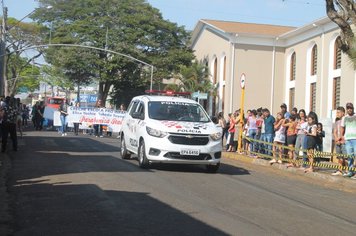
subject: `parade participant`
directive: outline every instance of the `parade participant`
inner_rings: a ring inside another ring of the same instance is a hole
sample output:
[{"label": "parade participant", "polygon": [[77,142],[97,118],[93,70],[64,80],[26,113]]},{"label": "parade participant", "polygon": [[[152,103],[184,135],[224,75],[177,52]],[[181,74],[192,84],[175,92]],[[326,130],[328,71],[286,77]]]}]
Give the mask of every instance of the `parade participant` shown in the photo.
[{"label": "parade participant", "polygon": [[[77,136],[79,133],[79,127],[80,123],[78,122],[73,122],[74,128],[74,134]],[[76,102],[75,105],[75,107],[80,107],[80,102]]]},{"label": "parade participant", "polygon": [[67,134],[67,129],[66,131],[67,125],[68,108],[68,105],[67,100],[63,100],[59,108],[61,124],[61,134],[62,136],[66,136]]},{"label": "parade participant", "polygon": [[[103,137],[103,126],[100,124],[95,124],[93,125],[95,137]],[[102,105],[102,101],[100,98],[97,102],[95,107],[97,108],[101,108],[105,106]]]}]

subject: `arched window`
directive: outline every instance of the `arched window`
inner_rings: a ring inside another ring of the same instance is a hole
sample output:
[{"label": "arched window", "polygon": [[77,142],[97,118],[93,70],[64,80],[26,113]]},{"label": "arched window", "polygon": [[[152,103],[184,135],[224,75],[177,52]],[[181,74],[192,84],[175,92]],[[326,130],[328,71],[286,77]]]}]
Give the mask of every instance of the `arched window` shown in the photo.
[{"label": "arched window", "polygon": [[291,54],[290,69],[290,81],[294,81],[296,78],[296,54],[294,51],[292,55]]},{"label": "arched window", "polygon": [[310,111],[314,111],[315,113],[316,109],[316,82],[312,83],[310,85]]},{"label": "arched window", "polygon": [[[224,111],[225,107],[225,83],[224,84],[223,82],[222,95],[222,111]],[[223,79],[224,83],[226,80],[226,56],[225,56],[223,60]]]},{"label": "arched window", "polygon": [[340,43],[340,36],[335,40],[334,49],[334,69],[340,69],[341,67],[341,51],[339,41]]},{"label": "arched window", "polygon": [[317,45],[314,45],[311,52],[312,53],[311,58],[311,75],[316,75],[317,73],[317,64],[318,56]]},{"label": "arched window", "polygon": [[[218,80],[217,79],[218,73],[217,68],[218,70],[218,63],[217,58],[214,59],[213,70],[214,70],[213,77],[213,86],[215,86]],[[212,96],[212,115],[215,115],[216,113],[216,96],[214,96],[216,95]]]},{"label": "arched window", "polygon": [[213,67],[214,65],[213,83],[215,85],[217,81],[217,60],[215,57],[214,63]]}]

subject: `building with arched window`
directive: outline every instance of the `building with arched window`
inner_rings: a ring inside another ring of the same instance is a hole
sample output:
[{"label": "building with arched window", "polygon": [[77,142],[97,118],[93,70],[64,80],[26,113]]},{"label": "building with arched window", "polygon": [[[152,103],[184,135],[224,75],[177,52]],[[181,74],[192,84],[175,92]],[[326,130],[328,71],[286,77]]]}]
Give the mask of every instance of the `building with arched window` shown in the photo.
[{"label": "building with arched window", "polygon": [[340,31],[338,27],[327,18],[323,18],[298,28],[283,26],[209,20],[200,20],[192,33],[192,47],[198,59],[207,59],[210,70],[212,83],[217,87],[217,96],[210,99],[209,114],[215,114],[221,110],[226,114],[239,108],[241,91],[240,84],[240,77],[243,72],[246,76],[246,86],[245,109],[253,109],[261,107],[269,108],[275,115],[279,110],[282,103],[287,104],[289,111],[294,107],[316,112],[322,118],[331,118],[335,109],[339,106],[351,102],[356,103],[355,93],[356,89],[356,76],[352,64],[338,47]]}]

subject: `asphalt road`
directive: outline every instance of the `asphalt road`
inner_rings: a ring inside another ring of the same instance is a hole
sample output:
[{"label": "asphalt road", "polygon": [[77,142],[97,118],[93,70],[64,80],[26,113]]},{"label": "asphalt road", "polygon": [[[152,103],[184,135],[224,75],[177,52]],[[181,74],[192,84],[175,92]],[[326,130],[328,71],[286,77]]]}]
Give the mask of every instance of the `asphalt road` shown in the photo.
[{"label": "asphalt road", "polygon": [[194,166],[154,165],[149,171],[140,169],[135,160],[120,160],[118,138],[96,138],[86,135],[61,137],[55,132],[42,132],[27,132],[25,137],[21,140],[18,153],[9,151],[13,164],[9,185],[13,206],[15,235],[185,235],[356,235],[356,198],[354,193],[343,192],[308,181],[289,173],[284,173],[264,167],[251,165],[224,158],[221,168],[217,174],[206,173],[204,167]]}]

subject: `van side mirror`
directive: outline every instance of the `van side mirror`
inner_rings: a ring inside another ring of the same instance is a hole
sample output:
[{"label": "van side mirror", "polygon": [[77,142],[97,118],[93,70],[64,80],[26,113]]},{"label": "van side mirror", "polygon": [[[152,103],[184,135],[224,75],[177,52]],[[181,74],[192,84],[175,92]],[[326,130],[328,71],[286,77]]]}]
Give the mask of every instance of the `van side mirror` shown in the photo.
[{"label": "van side mirror", "polygon": [[134,112],[132,115],[133,118],[135,119],[139,119],[143,120],[144,118],[144,114],[139,112]]}]

